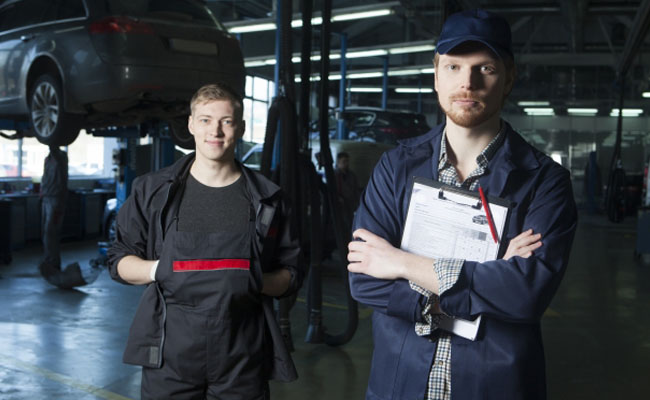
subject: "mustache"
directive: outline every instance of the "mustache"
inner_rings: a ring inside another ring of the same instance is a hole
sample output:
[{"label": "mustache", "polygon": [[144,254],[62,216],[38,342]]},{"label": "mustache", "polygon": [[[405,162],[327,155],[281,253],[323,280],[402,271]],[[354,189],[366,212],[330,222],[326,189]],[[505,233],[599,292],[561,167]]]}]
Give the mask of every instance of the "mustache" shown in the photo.
[{"label": "mustache", "polygon": [[465,101],[470,100],[468,101],[483,102],[483,98],[475,96],[460,95],[456,95],[449,98],[453,101],[460,100]]}]

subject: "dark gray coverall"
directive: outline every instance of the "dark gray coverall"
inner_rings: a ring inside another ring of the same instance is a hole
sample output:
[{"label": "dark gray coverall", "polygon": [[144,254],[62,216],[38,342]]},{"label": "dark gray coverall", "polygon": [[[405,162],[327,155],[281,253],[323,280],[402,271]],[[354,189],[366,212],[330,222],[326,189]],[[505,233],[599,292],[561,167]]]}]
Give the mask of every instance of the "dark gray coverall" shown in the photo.
[{"label": "dark gray coverall", "polygon": [[142,398],[209,399],[240,400],[261,399],[267,396],[266,383],[268,379],[292,381],[298,376],[274,316],[271,298],[260,294],[262,273],[286,267],[291,273],[292,279],[286,296],[296,293],[302,280],[303,273],[297,262],[299,250],[297,241],[289,231],[288,210],[283,206],[280,188],[259,174],[241,166],[252,208],[249,228],[245,234],[200,234],[177,231],[177,213],[183,186],[195,157],[193,153],[184,157],[171,166],[136,179],[130,196],[118,213],[116,239],[108,253],[109,270],[113,279],[125,284],[117,272],[117,265],[124,256],[133,255],[149,260],[160,260],[155,281],[146,287],[133,320],[123,359],[127,363],[143,366]]}]

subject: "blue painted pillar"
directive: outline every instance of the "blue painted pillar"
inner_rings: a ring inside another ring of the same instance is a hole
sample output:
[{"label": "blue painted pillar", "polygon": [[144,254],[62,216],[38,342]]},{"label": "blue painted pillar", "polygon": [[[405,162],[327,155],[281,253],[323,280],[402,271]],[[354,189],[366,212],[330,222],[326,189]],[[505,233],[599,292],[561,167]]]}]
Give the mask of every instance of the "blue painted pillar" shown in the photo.
[{"label": "blue painted pillar", "polygon": [[116,181],[116,195],[118,206],[118,208],[125,202],[130,193],[132,183],[136,176],[136,153],[137,139],[133,138],[119,138],[119,152],[120,152],[118,168],[118,175]]},{"label": "blue painted pillar", "polygon": [[418,87],[417,106],[417,111],[418,113],[422,113],[422,91],[421,93],[422,87],[422,81],[420,77],[418,80]]},{"label": "blue painted pillar", "polygon": [[387,108],[388,85],[388,57],[386,56],[383,61],[383,83],[382,87],[383,91],[382,96],[382,108],[385,109]]},{"label": "blue painted pillar", "polygon": [[[340,60],[341,66],[341,76],[339,88],[339,108],[342,116],[345,110],[346,98],[346,88],[347,84],[346,79],[347,59],[346,61],[347,41],[347,34],[341,34],[341,56]],[[348,139],[348,134],[345,123],[344,119],[339,119],[337,122],[337,139]]]}]

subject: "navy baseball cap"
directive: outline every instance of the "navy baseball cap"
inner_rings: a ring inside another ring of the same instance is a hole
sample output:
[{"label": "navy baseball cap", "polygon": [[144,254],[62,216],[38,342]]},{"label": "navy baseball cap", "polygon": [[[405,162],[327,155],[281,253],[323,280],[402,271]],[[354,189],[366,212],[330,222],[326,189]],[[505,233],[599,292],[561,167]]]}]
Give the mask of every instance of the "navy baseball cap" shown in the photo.
[{"label": "navy baseball cap", "polygon": [[501,58],[508,57],[514,59],[511,46],[511,31],[509,23],[502,17],[493,13],[480,9],[476,9],[455,13],[449,16],[444,24],[436,46],[436,52],[440,54],[445,54],[464,42],[473,41],[479,42],[487,46]]}]

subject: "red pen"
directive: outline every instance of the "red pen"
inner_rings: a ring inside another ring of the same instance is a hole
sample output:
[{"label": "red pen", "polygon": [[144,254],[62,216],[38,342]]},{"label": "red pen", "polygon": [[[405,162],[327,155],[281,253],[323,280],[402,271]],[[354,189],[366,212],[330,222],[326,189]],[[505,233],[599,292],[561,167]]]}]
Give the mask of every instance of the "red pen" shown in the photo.
[{"label": "red pen", "polygon": [[494,224],[489,207],[489,204],[480,185],[478,189],[480,197],[487,219],[489,225],[490,231],[495,242],[498,243],[498,238],[495,225]]}]

